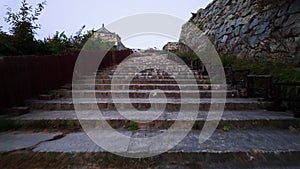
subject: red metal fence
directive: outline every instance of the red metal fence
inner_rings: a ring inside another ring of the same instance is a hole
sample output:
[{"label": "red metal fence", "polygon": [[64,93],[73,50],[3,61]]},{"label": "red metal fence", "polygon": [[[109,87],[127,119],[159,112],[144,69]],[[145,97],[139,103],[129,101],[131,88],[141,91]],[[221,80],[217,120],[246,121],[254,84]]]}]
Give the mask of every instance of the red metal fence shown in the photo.
[{"label": "red metal fence", "polygon": [[[34,97],[43,92],[53,89],[58,88],[63,85],[67,83],[71,82],[75,63],[76,63],[77,57],[79,53],[75,51],[75,53],[67,55],[59,55],[37,56],[10,56],[0,57],[0,109],[18,104],[24,100],[30,98]],[[133,52],[130,50],[125,50],[123,51],[112,51],[108,52],[104,58],[101,63],[100,68],[112,66],[121,62],[128,56]]]}]

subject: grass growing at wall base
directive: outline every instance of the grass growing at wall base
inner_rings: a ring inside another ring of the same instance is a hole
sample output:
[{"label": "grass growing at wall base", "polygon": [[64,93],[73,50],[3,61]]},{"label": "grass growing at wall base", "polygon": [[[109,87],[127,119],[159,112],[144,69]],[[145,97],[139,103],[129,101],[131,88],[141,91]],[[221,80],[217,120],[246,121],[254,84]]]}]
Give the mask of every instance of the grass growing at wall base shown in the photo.
[{"label": "grass growing at wall base", "polygon": [[[265,59],[257,60],[250,58],[244,59],[240,59],[235,57],[229,56],[222,56],[221,59],[224,67],[228,66],[232,66],[235,69],[250,69],[250,73],[256,75],[271,75],[273,79],[273,82],[300,82],[300,66],[296,66],[291,63],[286,62],[281,60],[269,60]],[[293,86],[284,86],[281,90],[281,95],[287,97],[300,97],[300,88],[298,85],[297,87]]]},{"label": "grass growing at wall base", "polygon": [[234,69],[250,69],[252,74],[268,75],[272,75],[274,81],[281,82],[300,82],[300,68],[298,65],[298,67],[290,63],[285,62],[281,61],[261,59],[262,60],[257,60],[249,58],[247,59],[240,59],[235,57],[229,56],[222,56],[221,59],[224,67],[232,65]]}]

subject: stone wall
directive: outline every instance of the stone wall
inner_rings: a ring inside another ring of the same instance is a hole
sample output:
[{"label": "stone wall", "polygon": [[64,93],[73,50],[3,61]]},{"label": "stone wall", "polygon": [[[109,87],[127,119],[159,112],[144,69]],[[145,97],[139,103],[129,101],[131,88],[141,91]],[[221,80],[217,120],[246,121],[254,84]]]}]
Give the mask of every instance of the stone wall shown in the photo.
[{"label": "stone wall", "polygon": [[[223,55],[232,55],[241,58],[249,57],[262,58],[286,58],[291,59],[300,58],[300,0],[290,0],[274,1],[273,4],[266,5],[262,9],[258,9],[256,2],[258,0],[215,0],[204,9],[201,9],[193,15],[189,22],[194,23],[207,35],[216,48],[219,53]],[[188,29],[187,24],[182,27],[184,33],[184,29]]]}]

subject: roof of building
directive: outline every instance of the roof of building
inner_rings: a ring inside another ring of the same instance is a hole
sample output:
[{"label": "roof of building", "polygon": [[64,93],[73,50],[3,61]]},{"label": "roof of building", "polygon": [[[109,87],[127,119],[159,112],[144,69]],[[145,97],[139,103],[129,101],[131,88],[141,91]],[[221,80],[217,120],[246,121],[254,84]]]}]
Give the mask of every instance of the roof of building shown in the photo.
[{"label": "roof of building", "polygon": [[102,27],[100,29],[96,30],[96,33],[100,33],[109,34],[116,34],[114,33],[113,33],[108,30],[104,27],[104,24],[102,24]]}]

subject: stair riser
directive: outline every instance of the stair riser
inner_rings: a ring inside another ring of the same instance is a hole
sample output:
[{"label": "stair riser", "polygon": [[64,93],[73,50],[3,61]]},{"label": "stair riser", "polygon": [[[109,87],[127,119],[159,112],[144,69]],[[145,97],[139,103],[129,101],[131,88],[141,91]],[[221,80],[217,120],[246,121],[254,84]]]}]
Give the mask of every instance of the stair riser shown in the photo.
[{"label": "stair riser", "polygon": [[[178,84],[192,84],[196,82],[199,84],[208,84],[211,82],[208,80],[178,80],[176,81],[172,79],[163,79],[159,80],[153,79],[147,79],[143,80],[138,79],[140,80],[133,80],[129,83],[134,84]],[[90,79],[80,80],[75,83],[82,84],[93,84],[94,82],[98,84],[111,84],[112,82],[112,80],[108,78],[103,79],[99,79],[97,78],[96,80]],[[129,82],[126,80],[114,80],[114,83],[117,84],[125,84]]]},{"label": "stair riser", "polygon": [[[14,166],[22,166],[22,168],[44,168],[46,166],[50,168],[106,168],[104,169],[113,168],[151,168],[156,169],[171,168],[167,166],[178,166],[182,169],[189,168],[193,169],[214,168],[232,168],[225,166],[231,166],[233,168],[263,168],[259,166],[269,166],[264,168],[276,168],[285,166],[287,168],[297,168],[294,166],[299,166],[297,159],[300,155],[299,151],[286,153],[276,152],[222,152],[224,153],[216,152],[202,152],[198,153],[182,152],[168,152],[149,158],[141,158],[137,159],[118,156],[109,152],[74,152],[70,153],[58,152],[35,152],[24,150],[17,153],[1,153],[2,163],[0,163],[0,168],[7,168],[7,165]],[[14,163],[22,161],[22,165]]]},{"label": "stair riser", "polygon": [[[57,98],[62,98],[60,97],[67,98],[72,98],[72,92],[70,91],[56,91],[58,92],[54,92],[54,94],[56,97]],[[130,92],[129,95],[130,98],[149,98],[150,92],[144,93],[138,93]],[[90,98],[94,97],[93,93],[89,92],[76,92],[76,98]],[[96,94],[96,98],[112,98],[112,93],[110,92],[101,92],[97,93]],[[165,93],[165,96],[168,98],[181,98],[180,93]],[[211,98],[212,95],[211,92],[202,92],[197,94],[200,95],[200,98]],[[237,97],[237,92],[229,92],[226,94],[228,99],[229,98]],[[126,93],[115,93],[114,96],[116,98],[124,98],[126,97]],[[185,98],[194,98],[196,93],[184,93]],[[224,97],[224,93],[214,93],[215,98],[219,98]],[[161,98],[163,97],[158,97]]]},{"label": "stair riser", "polygon": [[[180,88],[182,88],[181,90],[210,90],[213,88],[209,85],[198,85],[198,87],[192,86],[180,86],[180,87],[176,85],[162,85],[158,86],[154,85],[132,85],[128,86],[122,85],[116,85],[112,87],[109,85],[95,85],[94,87],[91,85],[78,85],[80,86],[75,86],[74,90],[87,90],[91,89],[102,90],[112,90],[110,89],[117,90],[128,90],[126,89],[133,90],[157,90],[155,89],[162,90],[180,90]],[[218,90],[218,87],[217,89],[214,90]]]},{"label": "stair riser", "polygon": [[[39,130],[61,130],[65,131],[74,132],[82,131],[81,123],[77,120],[60,120],[56,119],[54,120],[11,120],[1,121],[0,120],[1,124],[5,124],[9,123],[10,124],[5,126],[3,125],[0,126],[0,131],[4,131],[9,130],[16,129]],[[300,122],[296,120],[221,120],[218,125],[217,129],[222,131],[224,126],[229,126],[232,128],[229,130],[242,129],[255,129],[268,128],[287,129],[291,126],[296,125]],[[164,121],[165,120],[157,120],[147,123],[137,123],[137,129],[167,129],[176,121],[172,120]],[[120,130],[126,130],[130,127],[131,121],[126,119],[121,119],[117,120],[106,120],[105,122],[109,123],[112,128]],[[202,130],[205,122],[204,120],[195,120],[192,130]],[[100,121],[95,121],[91,120],[88,124],[93,124],[98,129],[101,125]],[[186,127],[183,124],[182,127]]]},{"label": "stair riser", "polygon": [[[207,77],[202,76],[198,75],[194,76],[195,75],[178,75],[166,76],[160,75],[154,76],[156,75],[150,76],[136,76],[120,75],[97,75],[96,77],[100,79],[102,78],[106,78],[123,79],[132,79],[134,77],[140,79],[178,79],[182,80],[197,79],[207,79]],[[95,78],[92,76],[88,77],[85,78]]]},{"label": "stair riser", "polygon": [[[124,69],[123,68],[124,72],[121,72],[117,74],[128,75],[144,75],[148,73],[154,73],[152,72],[131,72],[135,70],[136,69]],[[167,71],[166,73],[170,75],[174,74],[183,75],[192,74],[190,73],[198,74],[198,72],[193,70],[194,71],[190,71],[176,70],[170,70],[169,73]],[[112,75],[114,74],[111,72],[97,72],[97,74]],[[160,75],[162,73],[164,73],[163,71],[159,71]],[[127,73],[126,71],[131,71]],[[115,71],[114,69],[113,71]]]},{"label": "stair riser", "polygon": [[[74,107],[72,103],[42,103],[38,102],[40,103],[32,103],[31,106],[32,109],[43,110],[74,110]],[[266,104],[250,103],[226,103],[225,108],[225,110],[251,110],[264,109],[268,106]],[[101,103],[95,104],[81,103],[80,106],[81,110],[116,110],[115,105],[114,103]],[[119,107],[123,109],[124,110],[129,110],[133,105],[136,109],[141,110],[147,110],[151,107],[150,103],[119,103]],[[176,104],[177,103],[168,103],[165,110],[168,111],[176,111],[180,110],[180,103]],[[210,106],[210,103],[201,103],[199,106],[199,110],[209,110]],[[163,103],[159,103],[155,104],[155,108],[157,108],[157,110],[161,110],[162,108],[165,104]],[[198,104],[185,104],[185,107],[189,107],[193,108]]]}]

